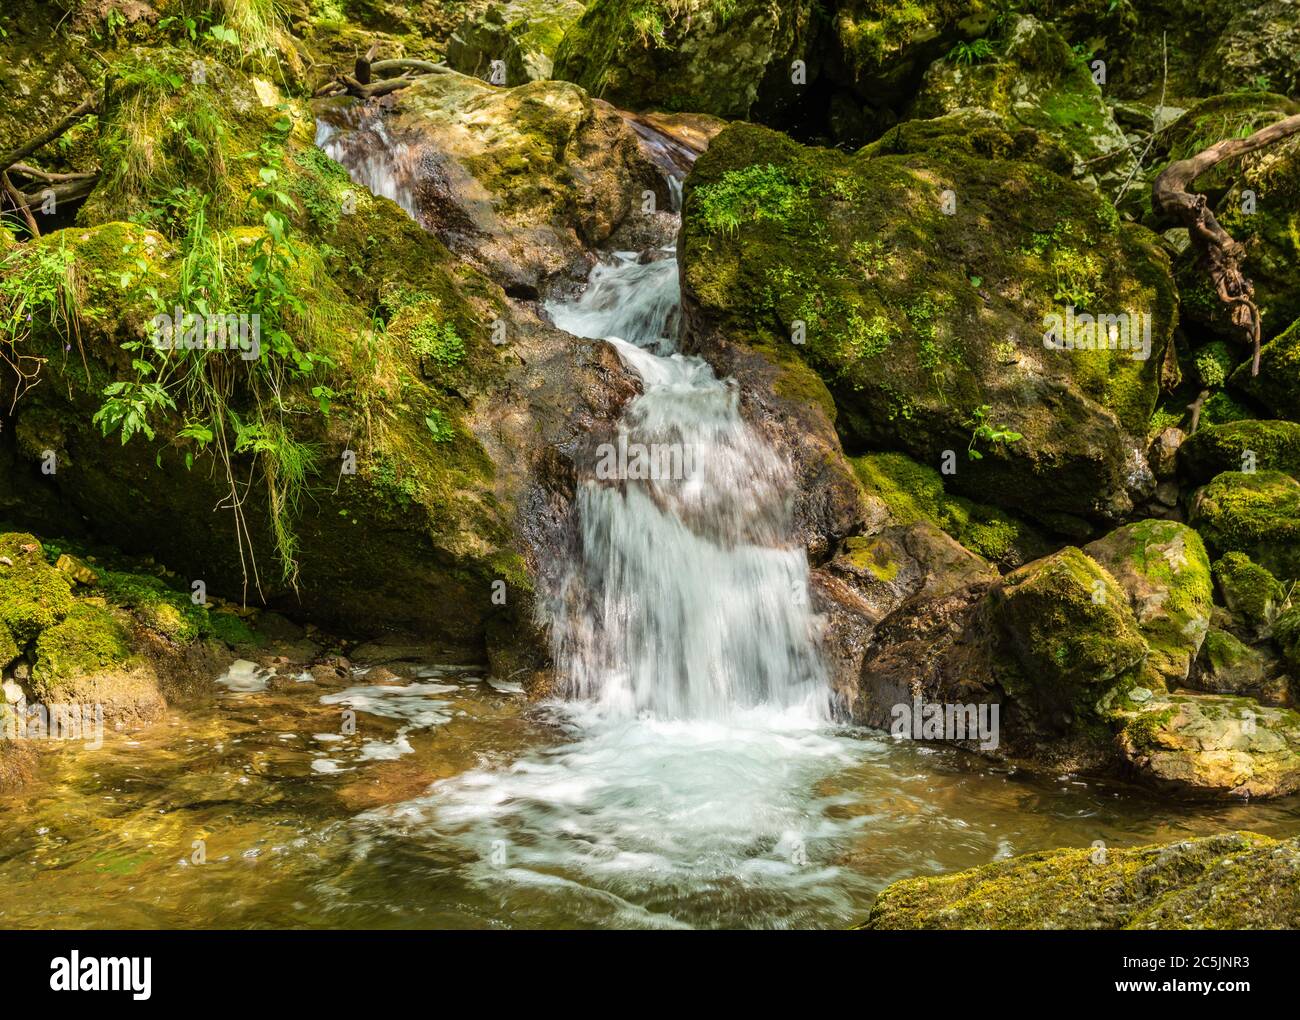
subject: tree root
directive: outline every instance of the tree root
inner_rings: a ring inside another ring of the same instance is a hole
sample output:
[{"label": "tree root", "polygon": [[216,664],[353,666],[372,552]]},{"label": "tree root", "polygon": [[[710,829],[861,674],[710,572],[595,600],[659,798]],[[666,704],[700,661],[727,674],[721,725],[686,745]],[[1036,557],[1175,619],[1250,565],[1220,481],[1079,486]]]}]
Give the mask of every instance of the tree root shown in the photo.
[{"label": "tree root", "polygon": [[1300,132],[1300,113],[1263,128],[1246,138],[1221,140],[1189,158],[1171,163],[1155,180],[1152,191],[1153,206],[1158,211],[1181,222],[1188,230],[1200,264],[1208,274],[1221,301],[1229,307],[1231,320],[1240,332],[1242,341],[1253,348],[1252,377],[1259,374],[1261,339],[1260,313],[1254,299],[1253,283],[1245,276],[1242,266],[1246,253],[1244,246],[1232,238],[1218,222],[1204,195],[1189,190],[1200,176],[1224,160],[1244,155]]}]

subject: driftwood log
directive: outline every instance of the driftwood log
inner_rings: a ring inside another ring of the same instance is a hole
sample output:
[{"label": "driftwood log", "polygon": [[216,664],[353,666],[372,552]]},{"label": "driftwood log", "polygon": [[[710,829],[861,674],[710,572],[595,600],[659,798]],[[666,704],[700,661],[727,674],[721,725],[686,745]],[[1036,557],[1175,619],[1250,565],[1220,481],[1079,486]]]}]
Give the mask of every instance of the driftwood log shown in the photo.
[{"label": "driftwood log", "polygon": [[1190,190],[1200,176],[1224,160],[1245,155],[1300,132],[1300,113],[1261,129],[1248,137],[1221,140],[1189,158],[1171,163],[1154,181],[1152,195],[1155,210],[1177,220],[1187,228],[1201,266],[1208,274],[1221,302],[1228,306],[1231,321],[1239,330],[1241,341],[1253,347],[1252,375],[1259,375],[1261,332],[1260,314],[1254,299],[1253,284],[1242,269],[1246,251],[1243,245],[1232,238],[1218,221],[1205,196]]}]

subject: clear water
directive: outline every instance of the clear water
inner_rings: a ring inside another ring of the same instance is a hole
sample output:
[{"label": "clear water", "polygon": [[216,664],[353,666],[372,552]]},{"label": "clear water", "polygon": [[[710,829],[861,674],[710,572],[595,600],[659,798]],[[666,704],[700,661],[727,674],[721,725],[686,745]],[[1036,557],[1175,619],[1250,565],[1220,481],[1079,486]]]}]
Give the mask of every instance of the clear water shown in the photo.
[{"label": "clear water", "polygon": [[[734,387],[699,360],[676,353],[677,275],[671,252],[646,264],[617,255],[597,268],[581,298],[548,308],[557,325],[578,335],[609,338],[644,388],[623,414],[621,443],[688,448],[693,469],[678,476],[630,480],[590,477],[578,489],[581,548],[544,607],[567,699],[531,706],[516,689],[459,667],[413,666],[398,680],[373,684],[362,670],[338,685],[239,665],[220,679],[212,701],[134,736],[110,735],[101,751],[50,750],[34,785],[0,801],[0,927],[255,926],[408,927],[827,927],[862,921],[879,889],[900,877],[957,870],[1019,853],[1101,840],[1115,847],[1245,827],[1275,835],[1300,830],[1300,802],[1186,808],[1122,786],[1009,773],[947,748],[906,743],[834,723],[807,593],[808,563],[790,536],[788,468],[741,419]],[[410,200],[381,140],[335,153],[371,189]]]}]

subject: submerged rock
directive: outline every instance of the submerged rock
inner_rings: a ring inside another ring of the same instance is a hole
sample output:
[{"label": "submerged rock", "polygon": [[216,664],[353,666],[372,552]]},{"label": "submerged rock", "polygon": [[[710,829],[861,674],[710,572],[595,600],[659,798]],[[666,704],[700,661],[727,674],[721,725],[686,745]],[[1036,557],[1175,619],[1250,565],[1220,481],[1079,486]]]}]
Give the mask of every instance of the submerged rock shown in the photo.
[{"label": "submerged rock", "polygon": [[1276,840],[1245,831],[1139,848],[1094,847],[1040,852],[1004,860],[953,875],[907,879],[889,886],[877,900],[864,927],[871,929],[1293,929],[1300,924],[1300,839]]}]

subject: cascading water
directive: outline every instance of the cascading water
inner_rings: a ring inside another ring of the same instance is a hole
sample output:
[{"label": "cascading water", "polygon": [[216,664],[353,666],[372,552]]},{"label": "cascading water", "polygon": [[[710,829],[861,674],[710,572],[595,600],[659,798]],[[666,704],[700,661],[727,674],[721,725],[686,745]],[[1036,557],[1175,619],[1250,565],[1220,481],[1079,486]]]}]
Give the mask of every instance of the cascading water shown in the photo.
[{"label": "cascading water", "polygon": [[706,362],[673,352],[678,312],[678,272],[674,257],[643,265],[628,257],[594,271],[587,291],[575,302],[547,307],[556,325],[574,334],[608,339],[644,386],[626,410],[615,444],[621,476],[638,474],[625,451],[640,451],[650,477],[589,480],[579,491],[577,505],[582,539],[580,560],[571,565],[552,623],[556,663],[572,694],[627,716],[647,710],[662,719],[724,719],[740,708],[798,709],[813,719],[825,719],[828,687],[815,646],[815,620],[808,607],[808,566],[803,550],[791,542],[788,497],[792,484],[788,468],[741,418],[734,384],[718,380]]}]

